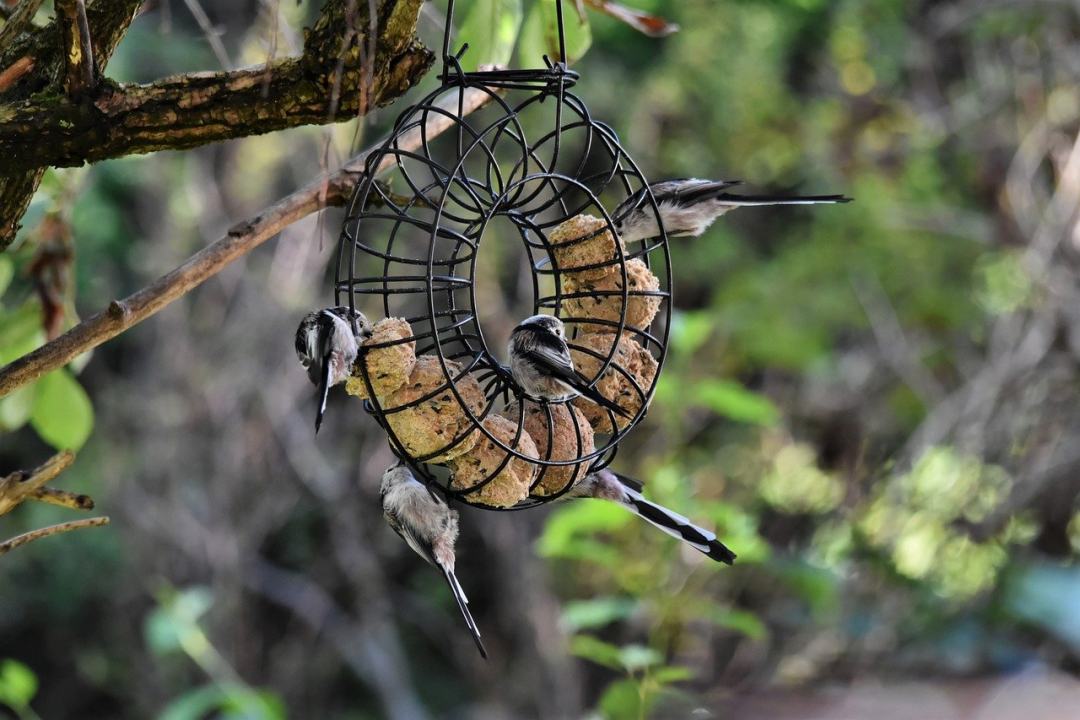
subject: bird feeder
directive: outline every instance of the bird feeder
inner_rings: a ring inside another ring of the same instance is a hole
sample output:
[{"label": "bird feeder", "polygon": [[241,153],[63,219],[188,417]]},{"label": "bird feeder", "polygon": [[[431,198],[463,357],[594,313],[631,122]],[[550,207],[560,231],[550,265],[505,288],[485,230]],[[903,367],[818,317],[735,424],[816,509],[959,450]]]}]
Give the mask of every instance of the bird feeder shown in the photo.
[{"label": "bird feeder", "polygon": [[[665,359],[671,307],[671,267],[666,234],[626,246],[617,235],[612,211],[633,194],[657,209],[645,178],[610,126],[592,117],[585,102],[571,92],[580,75],[567,67],[561,2],[556,0],[559,53],[539,68],[464,71],[460,62],[468,46],[450,53],[454,1],[450,0],[442,50],[441,86],[400,114],[388,140],[367,158],[366,170],[350,201],[337,249],[335,288],[337,302],[376,317],[396,318],[394,327],[366,342],[353,379],[365,408],[386,431],[393,450],[423,479],[462,502],[491,509],[520,509],[556,499],[585,473],[610,464],[619,443],[645,415]],[[504,349],[491,347],[477,315],[476,262],[495,238],[494,222],[513,225],[529,265],[533,311],[562,318],[578,372],[633,415],[629,420],[581,399],[551,405],[524,397],[503,365]],[[391,393],[375,370],[380,350],[387,359],[414,357],[407,379]],[[465,93],[484,93],[489,101],[484,109],[464,117]],[[434,138],[426,133],[433,119],[449,128]],[[391,166],[377,182],[375,168]]]}]

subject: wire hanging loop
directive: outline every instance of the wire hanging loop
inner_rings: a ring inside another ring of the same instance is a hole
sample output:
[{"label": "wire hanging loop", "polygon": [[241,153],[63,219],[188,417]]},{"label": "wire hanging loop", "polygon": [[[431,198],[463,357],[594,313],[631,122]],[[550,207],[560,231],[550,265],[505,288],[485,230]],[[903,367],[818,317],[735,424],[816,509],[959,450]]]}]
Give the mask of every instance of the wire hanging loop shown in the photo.
[{"label": "wire hanging loop", "polygon": [[[545,68],[524,69],[520,71],[508,71],[489,73],[462,73],[460,60],[469,47],[468,42],[463,43],[456,53],[450,53],[455,4],[455,0],[448,0],[448,4],[442,48],[443,71],[442,78],[444,86],[452,83],[450,78],[456,78],[459,84],[466,75],[507,75],[508,79],[523,72],[557,73],[560,77],[560,84],[567,75],[572,80],[576,79],[576,73],[568,72],[563,5],[562,0],[538,0],[538,2],[554,2],[556,11],[556,24],[558,43],[558,63],[554,66],[546,55],[542,58]],[[454,73],[450,73],[453,67]]]}]

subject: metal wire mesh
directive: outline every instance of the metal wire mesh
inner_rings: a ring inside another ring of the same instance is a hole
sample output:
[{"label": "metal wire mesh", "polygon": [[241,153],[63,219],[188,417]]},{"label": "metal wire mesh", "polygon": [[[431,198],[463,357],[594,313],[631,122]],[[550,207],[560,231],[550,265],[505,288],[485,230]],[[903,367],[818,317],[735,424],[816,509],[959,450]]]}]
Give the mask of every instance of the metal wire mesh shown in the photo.
[{"label": "metal wire mesh", "polygon": [[[430,377],[410,376],[408,390],[379,397],[364,361],[358,363],[366,393],[365,407],[387,432],[394,451],[421,476],[463,502],[492,509],[517,509],[556,499],[586,473],[610,463],[619,442],[645,414],[664,360],[670,319],[671,270],[666,235],[622,247],[609,211],[644,188],[643,201],[656,207],[646,181],[609,126],[591,117],[585,104],[569,91],[578,76],[559,61],[537,70],[462,71],[458,56],[446,55],[441,87],[401,114],[388,141],[368,158],[367,172],[351,199],[338,246],[335,288],[338,302],[376,316],[405,318],[413,335],[368,345],[365,353],[412,342]],[[509,222],[520,239],[529,267],[533,312],[555,314],[566,323],[569,344],[579,359],[593,366],[592,383],[617,383],[636,412],[630,422],[619,419],[609,410],[587,422],[579,411],[526,399],[489,343],[477,315],[477,260],[495,225]],[[484,489],[505,471],[523,473],[531,477],[528,497],[504,508]],[[553,248],[552,230],[581,214],[603,220],[593,231]],[[471,87],[491,96],[486,110],[465,117],[448,109]],[[566,252],[604,236],[612,250],[591,262],[566,264]],[[435,423],[442,435],[419,450],[405,435],[424,422]],[[464,460],[485,452],[497,462],[477,461],[468,487],[454,482]],[[628,309],[640,301],[656,307],[655,316],[638,328],[628,321]],[[624,366],[625,349],[647,353],[652,376]],[[633,271],[643,264],[657,280],[655,289],[634,289]],[[425,128],[433,117],[451,126],[437,137],[427,137]],[[389,157],[394,165],[385,180],[376,181],[374,170]],[[422,132],[420,148],[406,150],[400,138]],[[602,290],[579,280],[592,276],[608,277]],[[582,312],[587,300],[605,312]]]}]

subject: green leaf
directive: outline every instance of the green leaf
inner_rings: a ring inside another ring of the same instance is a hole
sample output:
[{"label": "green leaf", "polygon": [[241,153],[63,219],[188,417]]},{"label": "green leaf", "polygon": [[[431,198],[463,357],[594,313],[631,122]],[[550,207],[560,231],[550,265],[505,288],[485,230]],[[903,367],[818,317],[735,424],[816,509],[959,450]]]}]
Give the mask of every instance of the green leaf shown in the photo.
[{"label": "green leaf", "polygon": [[696,383],[691,396],[695,404],[702,405],[721,415],[737,421],[766,426],[776,425],[781,413],[768,398],[745,389],[738,383],[716,379],[708,379]]},{"label": "green leaf", "polygon": [[613,683],[606,689],[599,702],[599,707],[603,717],[613,720],[624,720],[628,718],[634,718],[645,717],[646,713],[641,711],[642,700],[639,682],[632,678],[626,678]]},{"label": "green leaf", "polygon": [[37,382],[20,388],[0,400],[0,431],[9,432],[16,430],[21,427],[29,420],[36,397]]},{"label": "green leaf", "polygon": [[704,312],[692,312],[678,311],[672,313],[672,326],[669,346],[679,355],[688,356],[700,348],[707,342],[716,322],[710,315]]},{"label": "green leaf", "polygon": [[213,596],[206,587],[193,587],[182,591],[170,593],[160,601],[160,605],[147,618],[144,628],[144,633],[148,645],[152,652],[162,655],[174,652],[182,647],[184,639],[193,632],[198,632],[198,620],[209,610],[213,603]]},{"label": "green leaf", "polygon": [[[519,61],[523,67],[540,67],[545,53],[554,63],[559,60],[558,26],[555,3],[560,0],[536,0],[531,9],[521,30],[519,45]],[[582,21],[578,16],[572,4],[564,1],[563,11],[565,44],[568,64],[572,64],[582,57],[591,45],[591,29],[587,19]]]},{"label": "green leaf", "polygon": [[593,532],[614,530],[625,526],[631,519],[632,515],[615,504],[604,501],[575,501],[550,515],[538,543],[538,552],[545,557],[574,556],[573,549],[578,542],[581,535]]},{"label": "green leaf", "polygon": [[0,702],[20,712],[26,709],[38,691],[38,679],[32,670],[22,663],[12,659],[7,659],[0,663]]},{"label": "green leaf", "polygon": [[14,264],[10,257],[5,255],[0,257],[0,297],[4,294],[9,286],[15,272]]},{"label": "green leaf", "polygon": [[630,644],[619,649],[619,660],[625,669],[632,672],[644,669],[659,664],[663,661],[663,657],[659,652],[652,648],[646,646],[635,644]]},{"label": "green leaf", "polygon": [[40,305],[35,301],[27,301],[11,312],[0,314],[0,364],[6,364],[37,348],[44,342]]},{"label": "green leaf", "polygon": [[213,711],[221,711],[214,717],[233,718],[248,720],[283,720],[286,716],[283,702],[275,694],[265,691],[257,690],[235,683],[211,684],[189,691],[172,701],[159,716],[160,720],[201,720],[206,717]]},{"label": "green leaf", "polygon": [[576,635],[571,638],[570,647],[571,654],[612,669],[619,670],[624,670],[624,665],[621,656],[621,648],[589,635]]},{"label": "green leaf", "polygon": [[67,370],[61,369],[46,375],[38,381],[37,393],[31,415],[31,423],[39,435],[56,449],[78,450],[88,438],[93,428],[94,416],[92,405],[84,390]]},{"label": "green leaf", "polygon": [[627,597],[600,597],[595,599],[573,601],[566,603],[562,612],[561,621],[569,632],[576,632],[580,630],[597,628],[605,626],[617,620],[621,620],[631,616],[639,604],[636,599]]},{"label": "green leaf", "polygon": [[689,680],[695,677],[694,671],[690,668],[682,666],[664,666],[666,667],[655,668],[650,671],[649,678],[658,685],[662,686],[677,682]]},{"label": "green leaf", "polygon": [[728,608],[709,602],[703,609],[703,617],[717,626],[739,632],[753,640],[761,640],[767,635],[767,629],[764,623],[753,613],[749,611]]},{"label": "green leaf", "polygon": [[465,71],[475,71],[479,65],[488,64],[507,65],[511,59],[521,26],[523,14],[521,0],[474,0],[459,29],[456,37],[461,40],[456,44],[460,47],[461,42],[467,42],[470,47],[462,59]]}]

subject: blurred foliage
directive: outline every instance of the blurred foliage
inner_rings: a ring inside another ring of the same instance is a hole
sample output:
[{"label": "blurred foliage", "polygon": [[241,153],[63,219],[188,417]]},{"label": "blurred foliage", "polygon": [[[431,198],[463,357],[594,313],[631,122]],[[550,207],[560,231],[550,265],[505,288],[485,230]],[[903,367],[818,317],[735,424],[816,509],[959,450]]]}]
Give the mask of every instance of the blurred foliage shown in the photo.
[{"label": "blurred foliage", "polygon": [[[1080,652],[1076,463],[1065,453],[1080,436],[1075,216],[1050,211],[1080,125],[1075,38],[1080,19],[1067,4],[800,0],[636,0],[632,6],[679,23],[680,33],[651,39],[606,15],[566,8],[568,48],[593,115],[612,124],[649,177],[735,177],[769,191],[852,194],[857,202],[842,207],[739,210],[698,238],[672,243],[676,298],[667,364],[648,418],[623,447],[616,466],[646,481],[646,495],[715,530],[739,555],[735,568],[720,567],[608,503],[581,500],[536,518],[465,514],[459,572],[501,674],[467,666],[473,649],[449,627],[456,611],[443,585],[386,536],[375,509],[353,519],[347,499],[375,508],[376,433],[363,417],[332,430],[351,442],[311,444],[308,389],[286,339],[301,311],[324,300],[331,244],[309,225],[245,260],[177,306],[66,369],[0,401],[4,467],[32,467],[50,445],[86,448],[71,476],[117,510],[125,540],[69,539],[67,555],[45,562],[58,545],[11,554],[0,570],[27,591],[0,601],[0,675],[0,701],[25,718],[35,705],[82,716],[373,717],[405,686],[436,716],[581,714],[620,718],[689,716],[732,688],[806,686],[870,675],[943,677],[1051,666],[1075,672]],[[43,306],[30,272],[51,217],[71,228],[75,246],[64,324],[145,284],[230,226],[389,128],[393,107],[364,127],[306,128],[193,151],[48,172],[14,251],[0,257],[0,364],[44,342]],[[554,55],[552,0],[462,0],[452,49],[467,41],[466,67],[516,58],[524,66]],[[192,18],[167,3],[139,19],[109,69],[122,82],[217,66]],[[271,13],[252,1],[209,7],[233,58],[251,64],[296,46],[314,5],[306,0]],[[274,561],[290,574],[299,605],[251,587],[248,560]],[[342,652],[329,636],[347,625],[329,609],[312,631],[287,621],[338,605],[361,626]],[[443,5],[427,6],[421,29],[429,46],[440,45]],[[61,678],[81,692],[79,704],[36,692],[36,671],[44,687]],[[124,613],[83,636],[90,619],[104,618],[121,587]],[[547,566],[547,584],[528,584],[533,554]],[[544,626],[549,594],[562,604],[556,626]],[[1049,237],[1061,246],[1048,260],[1034,253]],[[1006,372],[1029,356],[1038,358],[1025,375]],[[332,238],[338,215],[319,221]],[[155,589],[161,576],[185,590]],[[495,250],[482,263],[508,265]]]}]

